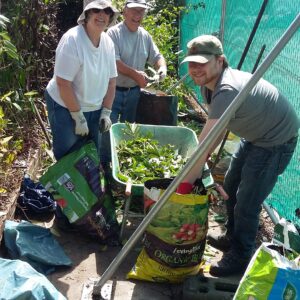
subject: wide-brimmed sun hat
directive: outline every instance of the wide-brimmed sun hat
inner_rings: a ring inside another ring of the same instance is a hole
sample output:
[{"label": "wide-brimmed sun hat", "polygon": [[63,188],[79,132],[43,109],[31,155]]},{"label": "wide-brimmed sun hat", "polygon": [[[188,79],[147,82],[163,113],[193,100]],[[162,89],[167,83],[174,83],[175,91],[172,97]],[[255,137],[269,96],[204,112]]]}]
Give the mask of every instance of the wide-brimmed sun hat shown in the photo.
[{"label": "wide-brimmed sun hat", "polygon": [[112,10],[113,14],[113,15],[110,19],[108,26],[109,27],[115,24],[118,16],[119,16],[119,11],[114,7],[112,5],[111,1],[105,0],[85,0],[84,3],[84,7],[82,12],[77,21],[78,24],[83,24],[86,17],[86,13],[88,10],[95,9],[100,9],[102,10],[106,8],[110,8]]}]

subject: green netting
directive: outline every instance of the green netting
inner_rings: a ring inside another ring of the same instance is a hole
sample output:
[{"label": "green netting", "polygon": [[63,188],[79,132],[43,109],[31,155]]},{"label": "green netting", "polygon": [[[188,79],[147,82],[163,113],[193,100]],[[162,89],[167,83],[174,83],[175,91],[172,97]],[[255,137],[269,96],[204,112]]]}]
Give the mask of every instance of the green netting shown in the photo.
[{"label": "green netting", "polygon": [[[188,11],[182,15],[180,22],[180,45],[183,52],[180,58],[183,58],[186,51],[186,45],[188,41],[197,36],[203,34],[217,34],[219,30],[221,18],[221,12],[222,0],[200,1],[191,0],[189,1],[185,1],[185,5]],[[187,73],[187,64],[183,64],[180,68],[180,74],[183,75]],[[192,80],[187,79],[189,85],[193,86]],[[199,91],[196,88],[197,95]]]},{"label": "green netting", "polygon": [[[269,53],[300,11],[300,0],[273,0],[268,2],[265,11],[255,35],[248,53],[241,69],[251,73],[263,44],[266,46],[262,59]],[[246,0],[242,1],[228,0],[226,3],[226,12],[224,26],[224,50],[229,62],[232,67],[237,67],[263,2],[262,0]],[[300,53],[299,49],[300,35],[299,30],[292,38],[273,63],[263,77],[278,87],[294,106],[300,116]],[[275,208],[279,215],[287,219],[300,226],[299,212],[300,208],[300,146],[298,142],[298,146],[292,160],[284,174],[280,177],[276,186],[267,200],[268,204]],[[181,49],[186,50],[186,45],[189,40],[201,34],[212,34],[219,31],[220,25],[222,4],[222,0],[214,1],[205,1],[205,9],[200,9],[192,10],[187,14],[183,14],[181,20]],[[186,7],[196,5],[200,1],[186,0]],[[181,76],[187,72],[186,66],[182,66],[180,70]]]}]

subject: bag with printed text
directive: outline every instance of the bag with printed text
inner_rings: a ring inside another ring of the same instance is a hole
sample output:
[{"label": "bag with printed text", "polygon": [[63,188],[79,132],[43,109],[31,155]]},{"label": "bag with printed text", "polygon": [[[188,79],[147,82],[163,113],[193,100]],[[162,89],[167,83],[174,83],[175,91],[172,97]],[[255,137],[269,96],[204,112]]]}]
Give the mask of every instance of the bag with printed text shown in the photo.
[{"label": "bag with printed text", "polygon": [[94,143],[88,143],[78,150],[67,155],[50,167],[40,180],[45,187],[53,196],[59,206],[61,211],[67,218],[73,228],[83,232],[87,235],[100,241],[104,242],[108,239],[118,240],[119,225],[116,219],[114,204],[110,195],[105,192],[104,176],[100,167],[100,163],[98,153]]},{"label": "bag with printed text", "polygon": [[272,299],[293,300],[300,299],[300,256],[297,252],[288,250],[281,246],[269,243],[263,243],[253,256],[240,283],[234,299],[239,300],[249,299],[254,300],[263,300]]},{"label": "bag with printed text", "polygon": [[[197,274],[202,266],[202,258],[204,251],[208,225],[208,199],[206,190],[201,181],[201,187],[198,188],[199,194],[194,193],[186,195],[173,193],[166,203],[157,214],[147,228],[144,237],[143,244],[143,248],[132,270],[128,273],[127,278],[138,279],[156,282],[168,282],[173,283],[182,282],[187,276]],[[171,183],[172,179],[158,179],[145,182],[144,193],[144,205],[146,214],[160,198],[162,194],[167,187]]]}]

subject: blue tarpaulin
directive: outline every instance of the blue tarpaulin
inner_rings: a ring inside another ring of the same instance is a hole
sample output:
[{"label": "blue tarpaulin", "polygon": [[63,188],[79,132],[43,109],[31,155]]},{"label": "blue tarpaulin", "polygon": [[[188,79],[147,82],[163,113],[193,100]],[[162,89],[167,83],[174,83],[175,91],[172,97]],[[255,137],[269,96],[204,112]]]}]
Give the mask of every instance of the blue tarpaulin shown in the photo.
[{"label": "blue tarpaulin", "polygon": [[27,262],[39,272],[44,274],[48,274],[54,271],[56,266],[70,266],[72,262],[55,239],[49,229],[32,224],[26,221],[18,222],[8,220],[5,222],[4,235],[5,246],[7,247],[10,258],[15,259],[19,259]]},{"label": "blue tarpaulin", "polygon": [[66,298],[59,292],[56,289],[48,279],[43,275],[39,273],[35,270],[26,262],[19,260],[12,260],[0,258],[0,299],[11,300],[66,300]]}]

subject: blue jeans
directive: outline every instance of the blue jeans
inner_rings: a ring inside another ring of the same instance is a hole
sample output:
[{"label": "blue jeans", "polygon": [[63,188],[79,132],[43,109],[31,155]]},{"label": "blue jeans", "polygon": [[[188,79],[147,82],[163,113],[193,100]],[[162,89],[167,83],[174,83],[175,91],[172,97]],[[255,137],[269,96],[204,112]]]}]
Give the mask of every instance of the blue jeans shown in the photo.
[{"label": "blue jeans", "polygon": [[112,123],[122,122],[123,123],[126,121],[130,123],[134,123],[135,121],[136,116],[136,112],[140,96],[140,89],[139,87],[135,87],[133,88],[132,88],[127,91],[122,91],[116,90],[115,98],[113,104],[112,108],[111,119]]},{"label": "blue jeans", "polygon": [[225,176],[224,187],[230,198],[226,201],[227,215],[228,213],[227,230],[233,237],[232,248],[241,256],[247,258],[251,257],[255,248],[255,241],[259,223],[259,217],[262,207],[263,202],[271,192],[275,185],[279,175],[283,173],[290,161],[294,152],[297,142],[297,136],[282,145],[266,148],[256,146],[242,139],[240,143],[239,148],[233,156],[228,170]]},{"label": "blue jeans", "polygon": [[[110,117],[113,124],[119,122],[123,123],[126,121],[130,123],[134,123],[136,118],[136,112],[140,96],[140,87],[135,87],[126,91],[122,91],[116,90],[115,98],[113,103],[111,116]],[[101,135],[100,140],[101,138],[100,147],[100,158],[101,162],[106,163],[111,161],[111,148],[109,132],[106,132]]]},{"label": "blue jeans", "polygon": [[101,110],[94,111],[90,112],[85,112],[84,115],[87,121],[89,132],[88,136],[81,136],[75,134],[75,126],[74,121],[71,117],[69,110],[55,102],[51,97],[47,91],[45,91],[44,96],[46,101],[48,113],[48,117],[51,129],[52,134],[53,146],[53,152],[57,161],[67,154],[79,149],[86,143],[91,140],[93,140],[98,150],[99,144],[98,140],[99,130],[99,119]]}]

